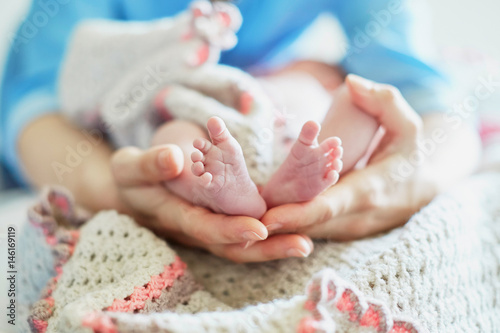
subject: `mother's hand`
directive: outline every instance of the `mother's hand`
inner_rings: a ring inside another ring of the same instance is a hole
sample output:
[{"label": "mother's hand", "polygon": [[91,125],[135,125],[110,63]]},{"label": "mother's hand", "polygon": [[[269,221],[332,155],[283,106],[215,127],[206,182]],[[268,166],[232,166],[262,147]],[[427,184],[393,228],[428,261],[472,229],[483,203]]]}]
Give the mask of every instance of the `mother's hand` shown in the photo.
[{"label": "mother's hand", "polygon": [[342,240],[356,239],[394,228],[405,223],[409,217],[434,197],[437,191],[436,187],[428,173],[425,161],[420,166],[412,165],[414,171],[408,174],[398,174],[403,162],[412,161],[411,157],[418,149],[417,142],[422,133],[422,120],[408,104],[397,89],[391,86],[373,82],[350,74],[346,80],[354,104],[377,119],[385,132],[378,147],[365,168],[348,173],[335,185],[311,201],[305,203],[289,204],[276,207],[267,212],[262,221],[272,233],[298,232],[306,234],[312,237]]},{"label": "mother's hand", "polygon": [[[141,224],[153,230],[158,234],[186,245],[205,249],[216,255],[238,262],[257,262],[296,256],[301,257],[307,255],[312,251],[313,245],[309,237],[298,235],[279,235],[268,238],[267,228],[259,221],[250,217],[216,214],[204,208],[195,206],[184,200],[170,193],[162,183],[177,176],[182,169],[183,155],[179,147],[172,145],[162,145],[153,147],[146,151],[130,147],[122,149],[114,153],[112,160],[112,170],[123,206],[122,211],[131,215]],[[251,241],[262,240],[267,239],[262,242],[257,242],[246,249],[244,245]]]}]

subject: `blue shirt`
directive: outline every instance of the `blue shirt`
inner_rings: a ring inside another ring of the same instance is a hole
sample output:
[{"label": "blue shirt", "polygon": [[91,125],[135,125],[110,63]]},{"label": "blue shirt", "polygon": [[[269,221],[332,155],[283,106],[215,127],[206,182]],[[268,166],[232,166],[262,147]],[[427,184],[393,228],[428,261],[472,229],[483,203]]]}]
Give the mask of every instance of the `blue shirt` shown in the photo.
[{"label": "blue shirt", "polygon": [[[235,2],[241,11],[244,23],[238,34],[239,43],[235,48],[222,54],[221,62],[244,69],[256,65],[285,62],[288,56],[284,50],[322,13],[328,12],[336,15],[350,43],[341,65],[347,73],[354,73],[379,82],[388,83],[397,86],[417,112],[442,111],[447,107],[443,98],[449,88],[447,81],[437,70],[418,57],[419,51],[414,44],[415,16],[403,0],[239,0]],[[150,20],[174,15],[186,9],[190,1],[183,0],[35,0],[12,43],[6,66],[1,88],[0,119],[1,128],[0,151],[2,160],[18,181],[22,183],[23,177],[17,154],[16,143],[21,130],[38,116],[59,110],[56,92],[56,82],[59,68],[69,36],[77,23],[88,18],[103,18],[121,20]],[[334,40],[325,40],[324,43],[339,43]]]}]

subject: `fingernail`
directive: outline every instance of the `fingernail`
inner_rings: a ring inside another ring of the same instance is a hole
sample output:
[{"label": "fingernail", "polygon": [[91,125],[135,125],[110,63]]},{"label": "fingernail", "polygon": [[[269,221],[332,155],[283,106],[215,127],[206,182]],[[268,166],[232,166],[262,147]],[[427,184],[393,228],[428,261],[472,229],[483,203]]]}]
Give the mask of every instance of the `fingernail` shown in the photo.
[{"label": "fingernail", "polygon": [[165,169],[169,169],[171,156],[171,152],[168,150],[163,150],[159,155],[159,163],[161,167]]},{"label": "fingernail", "polygon": [[303,251],[296,248],[292,248],[286,251],[286,256],[289,257],[297,257],[301,258],[308,257],[310,253],[303,252]]},{"label": "fingernail", "polygon": [[314,248],[314,244],[313,241],[311,239],[307,238],[306,240],[310,247],[312,253],[313,246]]},{"label": "fingernail", "polygon": [[242,235],[244,239],[251,241],[264,240],[265,238],[259,235],[255,232],[251,231],[245,231]]},{"label": "fingernail", "polygon": [[245,250],[257,242],[255,241],[248,241],[248,243],[247,241],[243,247],[244,251]]},{"label": "fingernail", "polygon": [[308,257],[312,251],[312,247],[309,240],[303,238],[301,242],[303,246],[300,248],[292,248],[288,249],[286,253],[287,257]]},{"label": "fingernail", "polygon": [[368,91],[369,90],[373,87],[374,83],[373,81],[363,78],[357,75],[351,74],[349,74],[348,77],[350,82],[359,89],[362,90]]},{"label": "fingernail", "polygon": [[282,224],[276,223],[275,224],[271,224],[267,226],[267,230],[270,231],[274,231],[282,228]]}]

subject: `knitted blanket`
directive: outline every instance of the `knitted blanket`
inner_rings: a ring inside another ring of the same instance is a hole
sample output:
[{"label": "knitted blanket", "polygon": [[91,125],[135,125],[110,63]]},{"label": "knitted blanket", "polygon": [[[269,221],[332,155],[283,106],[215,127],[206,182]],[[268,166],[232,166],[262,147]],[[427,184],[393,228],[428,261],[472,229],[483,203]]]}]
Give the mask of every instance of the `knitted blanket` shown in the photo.
[{"label": "knitted blanket", "polygon": [[201,251],[168,244],[127,217],[112,211],[101,212],[92,218],[74,206],[68,193],[61,189],[49,189],[42,196],[40,202],[29,211],[29,225],[20,237],[21,255],[22,265],[20,306],[26,316],[30,306],[29,323],[33,332],[363,332],[500,332],[500,173],[475,175],[436,199],[411,218],[406,225],[382,235],[348,243],[316,241],[314,253],[307,259],[296,258],[257,264],[236,264]]}]

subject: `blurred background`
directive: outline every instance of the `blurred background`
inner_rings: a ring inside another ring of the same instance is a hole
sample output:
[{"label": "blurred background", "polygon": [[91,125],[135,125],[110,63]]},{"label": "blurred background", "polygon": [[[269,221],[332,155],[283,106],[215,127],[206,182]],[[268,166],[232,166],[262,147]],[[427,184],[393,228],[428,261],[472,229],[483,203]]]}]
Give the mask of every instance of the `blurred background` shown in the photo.
[{"label": "blurred background", "polygon": [[[500,29],[500,21],[498,17],[500,10],[500,0],[479,0],[475,1],[459,0],[409,0],[416,11],[424,11],[419,28],[428,31],[433,40],[426,39],[418,41],[426,46],[436,45],[438,50],[438,59],[446,59],[444,69],[452,73],[452,79],[462,87],[477,84],[477,78],[480,74],[484,75],[492,72],[491,63],[500,73],[500,38],[497,34]],[[341,30],[332,16],[321,16],[293,47],[292,52],[300,54],[304,57],[327,62],[331,62],[341,58],[346,47]],[[0,0],[0,78],[3,70],[3,66],[13,35],[28,10],[31,0],[20,0],[14,1]],[[2,188],[10,187],[0,167],[0,197]],[[484,62],[479,64],[477,58],[486,55],[489,59],[490,66],[485,70]],[[500,98],[490,99],[489,104],[500,103]],[[337,43],[324,43],[325,40],[340,41]],[[455,92],[457,96],[463,95],[465,90]],[[335,1],[349,1],[347,0],[331,0]],[[488,104],[487,108],[493,108]],[[0,150],[2,146],[0,141]]]},{"label": "blurred background", "polygon": [[[459,48],[475,50],[488,55],[500,62],[500,38],[497,33],[500,29],[500,21],[498,17],[500,10],[500,1],[496,0],[444,0],[422,1],[417,2],[426,2],[428,9],[428,22],[423,22],[422,26],[431,28],[435,43],[441,48]],[[11,36],[27,11],[31,0],[18,0],[14,1],[0,0],[0,63],[3,64]],[[0,66],[0,72],[4,67]]]}]

